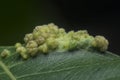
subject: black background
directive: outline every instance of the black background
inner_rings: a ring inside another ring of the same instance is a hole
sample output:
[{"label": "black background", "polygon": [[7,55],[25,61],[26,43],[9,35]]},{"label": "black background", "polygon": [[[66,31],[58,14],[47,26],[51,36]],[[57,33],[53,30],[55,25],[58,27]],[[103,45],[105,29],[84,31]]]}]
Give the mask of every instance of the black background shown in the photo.
[{"label": "black background", "polygon": [[102,35],[106,37],[109,41],[110,43],[109,47],[109,51],[116,52],[114,53],[120,54],[119,43],[120,43],[120,39],[119,34],[120,34],[119,30],[120,24],[120,5],[119,1],[115,0],[70,0],[2,0],[0,2],[0,37],[1,35],[0,41],[0,45],[13,45],[17,42],[23,42],[23,38],[25,33],[30,33],[35,26],[45,24],[52,22],[61,27],[67,28],[65,29],[68,31],[70,30],[87,29],[90,34],[93,35]]}]

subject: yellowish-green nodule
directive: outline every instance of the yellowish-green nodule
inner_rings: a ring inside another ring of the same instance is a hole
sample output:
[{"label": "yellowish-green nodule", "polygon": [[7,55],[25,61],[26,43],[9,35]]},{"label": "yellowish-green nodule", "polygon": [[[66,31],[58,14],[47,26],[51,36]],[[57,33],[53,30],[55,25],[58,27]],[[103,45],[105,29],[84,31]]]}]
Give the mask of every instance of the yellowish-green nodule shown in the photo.
[{"label": "yellowish-green nodule", "polygon": [[109,43],[107,39],[106,40],[104,36],[95,36],[95,38],[92,44],[92,46],[98,49],[98,50],[103,52],[107,50],[108,48]]},{"label": "yellowish-green nodule", "polygon": [[28,57],[26,48],[22,46],[16,48],[16,52],[20,54],[21,55],[23,59],[27,59]]},{"label": "yellowish-green nodule", "polygon": [[0,56],[3,58],[5,58],[9,56],[10,55],[10,51],[8,49],[4,49],[1,53]]},{"label": "yellowish-green nodule", "polygon": [[75,32],[74,30],[67,32],[66,32],[64,28],[60,28],[56,25],[52,23],[49,23],[51,24],[38,26],[33,30],[34,31],[25,35],[24,40],[25,42],[23,46],[21,43],[16,43],[15,48],[16,46],[16,52],[20,53],[21,56],[25,59],[26,59],[31,56],[35,56],[40,53],[48,53],[52,51],[56,51],[61,52],[72,50],[80,49],[84,49],[88,50],[95,49],[101,52],[105,52],[108,48],[109,43],[107,39],[103,36],[100,36],[100,35],[93,37],[95,36],[90,35],[87,31],[88,30],[79,30]]}]

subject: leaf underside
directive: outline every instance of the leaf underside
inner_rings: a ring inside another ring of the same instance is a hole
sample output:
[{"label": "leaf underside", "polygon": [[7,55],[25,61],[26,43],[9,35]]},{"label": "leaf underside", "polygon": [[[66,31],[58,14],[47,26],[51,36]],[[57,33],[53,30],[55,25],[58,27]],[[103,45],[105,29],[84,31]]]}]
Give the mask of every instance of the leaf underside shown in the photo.
[{"label": "leaf underside", "polygon": [[78,50],[74,51],[66,52],[53,52],[46,55],[42,54],[40,54],[36,57],[28,59],[29,60],[24,60],[16,53],[15,52],[15,48],[13,47],[0,47],[0,52],[4,49],[6,48],[10,50],[12,55],[4,59],[0,58],[0,80],[120,80],[120,60],[119,56],[109,52],[102,53],[95,51]]}]

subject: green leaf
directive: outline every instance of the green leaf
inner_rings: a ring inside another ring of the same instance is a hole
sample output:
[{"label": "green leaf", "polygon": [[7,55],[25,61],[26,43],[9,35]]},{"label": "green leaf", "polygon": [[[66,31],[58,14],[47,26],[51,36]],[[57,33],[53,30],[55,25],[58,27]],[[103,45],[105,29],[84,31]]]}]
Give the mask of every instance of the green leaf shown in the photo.
[{"label": "green leaf", "polygon": [[54,52],[50,53],[47,55],[40,54],[36,57],[28,59],[29,60],[24,60],[16,53],[15,52],[15,48],[13,47],[0,47],[0,52],[4,49],[6,48],[10,50],[12,55],[4,59],[2,58],[0,58],[0,80],[120,80],[120,57],[112,53],[108,52],[102,53],[95,51],[88,51],[84,50],[65,52],[61,52],[63,53],[58,52]]}]

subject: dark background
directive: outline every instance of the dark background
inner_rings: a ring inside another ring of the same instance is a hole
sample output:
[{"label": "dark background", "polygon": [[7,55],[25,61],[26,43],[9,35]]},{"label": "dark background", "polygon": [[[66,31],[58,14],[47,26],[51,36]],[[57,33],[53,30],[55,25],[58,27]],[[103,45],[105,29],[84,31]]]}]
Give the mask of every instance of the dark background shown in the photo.
[{"label": "dark background", "polygon": [[35,26],[45,24],[52,22],[61,27],[65,27],[67,31],[74,29],[73,30],[83,29],[87,29],[90,34],[95,35],[99,35],[99,34],[104,36],[108,39],[110,43],[109,47],[109,51],[116,52],[114,53],[120,54],[119,44],[120,39],[119,34],[120,34],[119,30],[120,24],[119,25],[120,19],[120,6],[118,1],[114,0],[87,0],[89,1],[85,0],[1,0],[0,3],[0,45],[13,45],[17,42],[23,42],[23,40],[24,34],[32,32],[32,30]]}]

